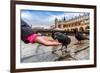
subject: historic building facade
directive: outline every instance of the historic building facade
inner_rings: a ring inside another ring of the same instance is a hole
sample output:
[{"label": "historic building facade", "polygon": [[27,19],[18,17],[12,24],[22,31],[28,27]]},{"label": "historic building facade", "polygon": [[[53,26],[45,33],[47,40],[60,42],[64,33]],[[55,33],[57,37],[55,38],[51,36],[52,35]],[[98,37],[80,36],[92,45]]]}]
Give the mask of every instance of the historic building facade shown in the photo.
[{"label": "historic building facade", "polygon": [[76,30],[79,31],[85,31],[85,32],[89,31],[90,21],[90,19],[89,14],[86,14],[82,16],[78,16],[68,20],[65,19],[65,16],[62,20],[58,20],[56,17],[55,22],[55,29],[61,30],[72,31]]}]

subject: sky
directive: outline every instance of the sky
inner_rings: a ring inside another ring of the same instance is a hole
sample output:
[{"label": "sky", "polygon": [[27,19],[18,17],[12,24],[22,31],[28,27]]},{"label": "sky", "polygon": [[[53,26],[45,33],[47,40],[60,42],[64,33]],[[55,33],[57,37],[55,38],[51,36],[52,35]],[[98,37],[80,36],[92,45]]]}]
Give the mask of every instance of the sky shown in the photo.
[{"label": "sky", "polygon": [[21,19],[28,23],[28,24],[33,26],[34,27],[41,27],[48,28],[53,25],[54,25],[55,18],[59,19],[60,20],[64,18],[65,16],[66,20],[76,17],[74,16],[77,16],[86,14],[88,13],[84,13],[80,12],[82,13],[78,12],[66,12],[56,11],[58,12],[54,11],[46,11],[32,10],[21,10]]}]

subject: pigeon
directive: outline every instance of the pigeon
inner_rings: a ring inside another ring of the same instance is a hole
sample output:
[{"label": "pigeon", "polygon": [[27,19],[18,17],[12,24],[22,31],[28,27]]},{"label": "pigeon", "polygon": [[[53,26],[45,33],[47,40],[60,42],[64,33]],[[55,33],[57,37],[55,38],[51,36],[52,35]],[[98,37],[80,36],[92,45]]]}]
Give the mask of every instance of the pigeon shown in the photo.
[{"label": "pigeon", "polygon": [[[59,41],[62,45],[61,49],[58,50],[61,50],[63,52],[68,52],[67,51],[67,46],[70,44],[71,40],[68,36],[64,34],[59,32],[54,32],[56,33],[52,33],[52,38],[58,40],[58,43]],[[65,50],[63,51],[63,47],[65,46]]]},{"label": "pigeon", "polygon": [[75,37],[79,42],[81,45],[81,41],[84,40],[89,40],[89,38],[86,38],[88,37],[84,35],[84,34],[77,31],[75,33]]}]

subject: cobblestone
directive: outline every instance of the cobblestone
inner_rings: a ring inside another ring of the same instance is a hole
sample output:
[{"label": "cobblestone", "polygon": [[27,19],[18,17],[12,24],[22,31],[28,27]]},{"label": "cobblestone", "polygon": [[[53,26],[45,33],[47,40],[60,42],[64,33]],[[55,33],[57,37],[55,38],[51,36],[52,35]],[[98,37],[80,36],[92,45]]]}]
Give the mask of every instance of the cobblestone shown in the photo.
[{"label": "cobblestone", "polygon": [[89,40],[85,40],[81,42],[83,43],[79,44],[77,43],[78,41],[73,37],[75,36],[70,36],[71,40],[70,46],[69,44],[68,46],[68,50],[67,48],[68,52],[69,53],[65,53],[63,56],[61,51],[56,51],[54,55],[52,52],[53,50],[58,49],[62,46],[55,46],[57,47],[53,46],[50,46],[48,47],[37,43],[33,44],[25,44],[25,43],[21,41],[21,62],[26,62],[24,63],[28,62],[26,63],[30,62],[28,63],[33,62],[40,62],[55,61],[62,61],[66,60],[64,61],[73,60],[85,60],[89,59]]}]

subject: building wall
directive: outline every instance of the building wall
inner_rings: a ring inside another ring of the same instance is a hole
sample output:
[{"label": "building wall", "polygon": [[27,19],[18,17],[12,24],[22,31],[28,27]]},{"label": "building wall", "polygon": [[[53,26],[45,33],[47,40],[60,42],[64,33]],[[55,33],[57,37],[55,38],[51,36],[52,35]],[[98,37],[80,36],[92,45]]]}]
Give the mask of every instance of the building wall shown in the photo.
[{"label": "building wall", "polygon": [[79,16],[69,20],[58,20],[56,17],[55,22],[55,29],[63,30],[72,31],[76,30],[79,31],[87,31],[85,32],[89,31],[89,23],[90,25],[89,15],[82,15],[84,16]]}]

